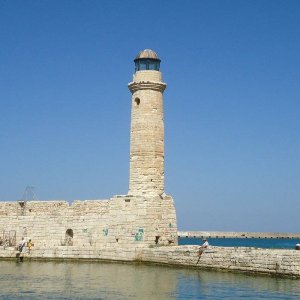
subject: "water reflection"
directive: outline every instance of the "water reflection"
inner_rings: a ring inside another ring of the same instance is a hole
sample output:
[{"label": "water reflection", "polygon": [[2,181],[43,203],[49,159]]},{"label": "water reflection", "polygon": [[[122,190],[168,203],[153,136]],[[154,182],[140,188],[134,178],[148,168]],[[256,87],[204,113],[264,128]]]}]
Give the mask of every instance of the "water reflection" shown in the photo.
[{"label": "water reflection", "polygon": [[18,263],[11,261],[0,261],[0,281],[1,286],[0,299],[124,299],[222,299],[245,298],[260,299],[264,298],[281,299],[300,299],[300,280],[272,278],[263,276],[249,276],[241,274],[225,273],[190,269],[165,267],[153,265],[88,262],[28,262]]},{"label": "water reflection", "polygon": [[232,273],[208,271],[189,270],[185,270],[177,282],[177,290],[176,299],[193,299],[197,298],[214,299],[234,299],[238,298],[263,299],[300,299],[300,280],[283,278],[279,278],[264,276],[251,275]]}]

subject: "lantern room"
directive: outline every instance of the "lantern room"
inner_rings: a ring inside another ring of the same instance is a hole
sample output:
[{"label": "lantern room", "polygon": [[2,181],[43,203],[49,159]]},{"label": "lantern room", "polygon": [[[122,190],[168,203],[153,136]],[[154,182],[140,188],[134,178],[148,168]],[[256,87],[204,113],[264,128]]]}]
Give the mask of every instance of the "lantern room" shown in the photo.
[{"label": "lantern room", "polygon": [[158,56],[153,50],[149,49],[145,49],[138,54],[134,60],[135,64],[135,71],[148,70],[152,70],[159,71],[160,67],[160,63],[161,61]]}]

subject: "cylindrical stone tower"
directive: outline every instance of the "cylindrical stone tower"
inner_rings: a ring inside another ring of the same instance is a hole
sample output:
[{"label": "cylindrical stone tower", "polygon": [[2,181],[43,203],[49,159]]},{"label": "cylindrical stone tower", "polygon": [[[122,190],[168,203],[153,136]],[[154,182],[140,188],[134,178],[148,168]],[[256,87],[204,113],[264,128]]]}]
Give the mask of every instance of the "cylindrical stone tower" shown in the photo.
[{"label": "cylindrical stone tower", "polygon": [[163,92],[166,88],[166,84],[162,82],[162,75],[160,71],[160,60],[157,54],[151,50],[147,49],[140,52],[135,59],[135,72],[133,76],[133,81],[128,84],[129,89],[132,94],[131,126],[130,145],[130,172],[129,195],[141,195],[160,194],[164,193],[164,127],[163,104]]}]

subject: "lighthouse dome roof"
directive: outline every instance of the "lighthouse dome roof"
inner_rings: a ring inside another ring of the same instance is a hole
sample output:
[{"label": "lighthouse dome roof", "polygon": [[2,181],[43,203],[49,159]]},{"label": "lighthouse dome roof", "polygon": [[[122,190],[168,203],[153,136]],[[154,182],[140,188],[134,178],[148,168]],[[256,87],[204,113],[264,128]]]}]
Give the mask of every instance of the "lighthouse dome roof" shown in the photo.
[{"label": "lighthouse dome roof", "polygon": [[156,52],[150,49],[145,49],[141,51],[140,51],[136,57],[135,56],[135,60],[144,59],[150,59],[157,60],[161,61],[160,60]]}]

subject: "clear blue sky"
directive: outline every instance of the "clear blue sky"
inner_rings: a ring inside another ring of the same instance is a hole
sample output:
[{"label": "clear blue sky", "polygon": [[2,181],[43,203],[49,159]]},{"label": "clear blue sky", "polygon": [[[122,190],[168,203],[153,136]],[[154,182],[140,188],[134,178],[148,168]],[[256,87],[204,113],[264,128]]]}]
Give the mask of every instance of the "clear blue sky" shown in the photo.
[{"label": "clear blue sky", "polygon": [[62,1],[26,1],[0,0],[0,201],[11,201],[20,199],[27,184],[35,186],[37,197],[44,200],[104,199],[117,194],[126,194],[128,190],[130,105],[131,97],[126,85],[131,81],[134,69],[133,58],[141,49],[150,48],[156,50],[162,60],[161,68],[164,80],[168,85],[164,95],[165,121],[166,192],[173,196],[176,204],[179,230],[283,231],[299,232],[300,196],[300,1],[225,1]]}]

